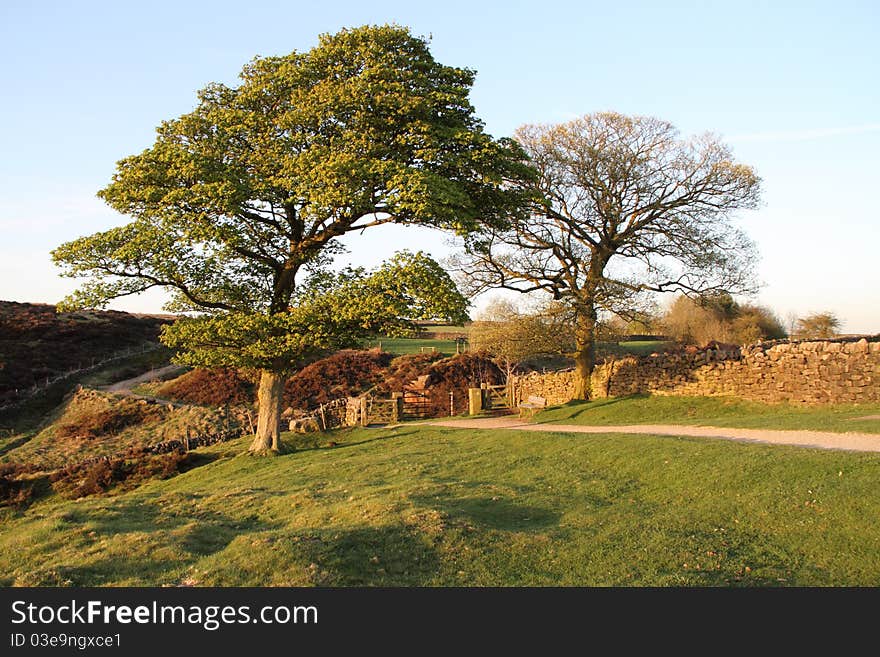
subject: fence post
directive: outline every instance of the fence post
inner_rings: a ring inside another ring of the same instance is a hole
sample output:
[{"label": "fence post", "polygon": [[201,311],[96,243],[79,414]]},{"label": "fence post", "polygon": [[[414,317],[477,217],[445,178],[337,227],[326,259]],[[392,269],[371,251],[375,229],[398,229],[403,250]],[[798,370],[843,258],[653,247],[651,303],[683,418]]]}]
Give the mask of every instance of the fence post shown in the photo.
[{"label": "fence post", "polygon": [[450,416],[454,416],[454,391],[451,390],[449,394],[450,408]]}]

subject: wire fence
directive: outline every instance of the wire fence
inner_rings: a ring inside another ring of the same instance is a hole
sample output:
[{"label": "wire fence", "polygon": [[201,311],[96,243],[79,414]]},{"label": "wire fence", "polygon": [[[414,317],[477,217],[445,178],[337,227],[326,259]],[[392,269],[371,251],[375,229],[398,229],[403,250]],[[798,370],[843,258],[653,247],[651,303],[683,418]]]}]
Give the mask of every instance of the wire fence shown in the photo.
[{"label": "wire fence", "polygon": [[144,343],[138,346],[128,348],[123,351],[117,352],[99,361],[93,359],[89,365],[84,367],[73,368],[52,377],[46,377],[44,382],[32,386],[22,391],[16,390],[17,398],[13,401],[0,405],[0,412],[17,408],[60,381],[98,369],[112,362],[125,359],[137,354],[141,354],[158,349],[162,346],[157,343]]}]

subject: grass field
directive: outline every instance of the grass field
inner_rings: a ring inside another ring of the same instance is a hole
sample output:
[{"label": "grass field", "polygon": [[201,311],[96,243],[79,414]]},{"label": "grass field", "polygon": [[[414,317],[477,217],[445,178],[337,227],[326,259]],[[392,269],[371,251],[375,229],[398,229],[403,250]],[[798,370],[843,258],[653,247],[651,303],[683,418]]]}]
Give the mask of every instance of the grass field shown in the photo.
[{"label": "grass field", "polygon": [[381,346],[382,350],[397,355],[417,353],[424,351],[436,351],[447,356],[456,355],[456,342],[453,340],[441,340],[414,338],[391,338],[383,337],[372,341],[366,346],[371,347]]},{"label": "grass field", "polygon": [[617,343],[599,343],[598,348],[601,354],[603,350],[636,355],[648,355],[656,351],[662,351],[672,343],[661,341],[624,341]]},{"label": "grass field", "polygon": [[47,497],[21,514],[8,512],[0,530],[0,582],[4,585],[398,585],[402,586],[501,585],[731,585],[880,585],[880,456],[698,439],[459,430],[404,425],[394,429],[360,429],[332,434],[339,447],[306,449],[275,458],[241,456],[248,439],[201,450],[213,462],[168,480],[153,482],[123,494],[71,502]]},{"label": "grass field", "polygon": [[546,410],[536,415],[535,421],[541,423],[597,425],[642,424],[675,424],[766,429],[880,433],[880,404],[864,404],[858,405],[840,404],[813,406],[783,403],[771,404],[745,401],[730,397],[697,397],[634,395],[635,396],[600,399],[589,402],[573,402]]},{"label": "grass field", "polygon": [[[456,354],[456,342],[452,340],[443,340],[420,338],[394,338],[382,337],[370,341],[366,347],[380,346],[383,350],[398,355],[434,350],[448,356]],[[630,354],[637,355],[647,355],[655,351],[661,351],[669,344],[661,341],[631,341],[616,343],[598,343],[597,348],[600,357],[607,354],[624,355]],[[455,333],[466,332],[467,328],[457,327],[446,327],[430,326],[425,329],[438,333]],[[559,359],[555,364],[559,367],[564,367],[570,364],[567,359]]]}]

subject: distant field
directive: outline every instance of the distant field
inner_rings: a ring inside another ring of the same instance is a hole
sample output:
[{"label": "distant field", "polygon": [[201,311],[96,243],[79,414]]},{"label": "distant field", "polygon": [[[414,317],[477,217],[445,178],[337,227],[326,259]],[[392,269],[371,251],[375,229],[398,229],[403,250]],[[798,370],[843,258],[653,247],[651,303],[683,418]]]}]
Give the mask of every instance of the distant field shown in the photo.
[{"label": "distant field", "polygon": [[382,338],[370,341],[367,347],[373,347],[380,346],[383,350],[393,354],[400,355],[424,352],[436,351],[445,355],[454,355],[456,352],[456,342],[453,340],[439,340],[412,338]]},{"label": "distant field", "polygon": [[656,351],[661,352],[671,344],[669,342],[661,341],[627,341],[616,343],[600,343],[600,351],[603,347],[613,352],[615,346],[627,353],[631,353],[637,355],[648,355]]},{"label": "distant field", "polygon": [[425,325],[421,327],[425,332],[440,333],[448,333],[461,334],[461,333],[468,334],[470,327],[461,325],[457,326],[441,325]]},{"label": "distant field", "polygon": [[[456,351],[456,342],[452,340],[443,340],[424,338],[391,338],[383,337],[369,341],[367,347],[375,347],[381,345],[382,349],[394,354],[408,354],[434,350],[445,355],[454,355]],[[642,355],[647,355],[655,351],[662,351],[670,344],[662,341],[630,341],[621,343],[603,342],[598,343],[597,348],[599,357],[610,354],[623,355],[627,354]],[[469,328],[458,326],[425,326],[425,331],[436,333],[466,333]],[[569,365],[568,361],[562,356],[551,359],[552,366],[565,367]]]}]

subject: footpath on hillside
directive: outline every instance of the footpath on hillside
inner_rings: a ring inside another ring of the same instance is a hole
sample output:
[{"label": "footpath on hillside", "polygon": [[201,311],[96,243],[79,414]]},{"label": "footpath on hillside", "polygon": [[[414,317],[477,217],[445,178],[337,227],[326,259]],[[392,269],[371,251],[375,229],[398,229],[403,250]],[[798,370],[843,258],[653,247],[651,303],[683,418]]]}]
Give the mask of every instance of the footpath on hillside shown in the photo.
[{"label": "footpath on hillside", "polygon": [[515,416],[497,416],[484,418],[433,420],[423,424],[461,429],[478,429],[482,430],[503,429],[537,432],[553,432],[603,434],[612,433],[699,437],[818,448],[867,452],[880,452],[880,434],[858,433],[840,433],[803,430],[780,430],[680,425],[615,425],[599,426],[541,423],[529,422]]},{"label": "footpath on hillside", "polygon": [[184,367],[174,364],[163,366],[163,367],[151,370],[135,377],[116,382],[110,385],[102,387],[103,390],[119,394],[133,393],[133,388],[141,384],[162,379],[171,374],[185,371]]}]

